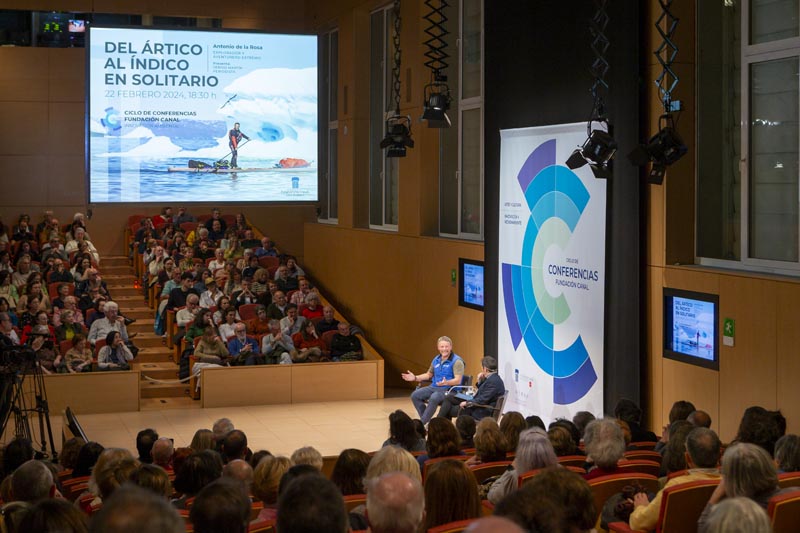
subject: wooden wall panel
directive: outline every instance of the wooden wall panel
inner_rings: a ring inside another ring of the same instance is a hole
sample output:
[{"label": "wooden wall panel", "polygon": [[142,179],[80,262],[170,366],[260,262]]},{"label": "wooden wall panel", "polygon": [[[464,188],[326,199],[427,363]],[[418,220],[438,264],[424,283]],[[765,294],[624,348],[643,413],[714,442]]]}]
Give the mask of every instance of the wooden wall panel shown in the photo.
[{"label": "wooden wall panel", "polygon": [[4,66],[0,71],[0,102],[16,102],[47,101],[48,97],[48,71],[46,67],[48,63],[48,49],[42,48],[14,47],[0,47],[0,63]]},{"label": "wooden wall panel", "polygon": [[375,399],[377,395],[377,363],[372,361],[329,364],[292,365],[291,386],[291,403],[301,403],[327,401],[360,400]]},{"label": "wooden wall panel", "polygon": [[769,409],[775,409],[777,404],[776,386],[778,370],[776,334],[777,318],[776,314],[777,290],[778,284],[773,281],[731,276],[720,276],[720,294],[721,320],[727,316],[736,320],[735,347],[720,347],[720,403],[721,407],[719,431],[722,439],[729,439],[734,436],[744,409],[753,405],[759,405]]},{"label": "wooden wall panel", "polygon": [[291,376],[292,370],[291,365],[266,365],[251,367],[211,368],[203,370],[201,381],[203,408],[254,405],[266,405],[287,403],[291,402]]},{"label": "wooden wall panel", "polygon": [[71,49],[54,49],[50,51],[48,68],[49,74],[49,98],[51,102],[79,102],[83,109],[85,99],[86,83],[86,50],[82,48],[73,48]]},{"label": "wooden wall panel", "polygon": [[800,328],[797,323],[797,319],[800,315],[800,285],[795,283],[779,283],[777,290],[777,322],[776,326],[777,336],[777,408],[781,410],[787,419],[787,432],[796,434],[800,432]]},{"label": "wooden wall panel", "polygon": [[49,119],[47,137],[37,139],[40,148],[46,148],[48,154],[59,156],[79,156],[83,154],[85,146],[85,132],[84,128],[85,110],[84,102],[51,103],[48,110]]},{"label": "wooden wall panel", "polygon": [[[668,359],[663,359],[663,392],[661,425],[654,425],[654,431],[659,432],[669,421],[668,414],[674,402],[680,400],[686,400],[692,402],[697,408],[708,412],[712,419],[712,429],[720,432],[720,373],[716,371],[699,367],[685,363]],[[731,440],[731,436],[719,435],[727,441]]]},{"label": "wooden wall panel", "polygon": [[117,413],[139,411],[139,395],[140,375],[139,371],[117,372],[101,372],[74,374],[55,374],[45,376],[45,385],[51,418],[60,415],[68,405],[76,414]]},{"label": "wooden wall panel", "polygon": [[654,428],[659,428],[663,426],[663,359],[662,355],[663,337],[663,304],[662,300],[664,281],[664,268],[649,266],[647,270],[647,281],[648,285],[646,309],[647,319],[642,322],[647,329],[648,351],[646,377],[649,387],[646,388],[648,401],[647,425]]},{"label": "wooden wall panel", "polygon": [[480,312],[457,307],[457,291],[450,283],[450,270],[457,269],[458,257],[483,258],[483,243],[404,236],[388,233],[307,223],[305,235],[306,265],[312,276],[323,284],[323,292],[330,296],[339,310],[364,329],[386,361],[387,386],[404,386],[398,374],[409,369],[420,374],[426,370],[436,352],[435,342],[440,335],[448,335],[453,339],[456,352],[465,358],[469,372],[474,373],[483,354],[483,317]]},{"label": "wooden wall panel", "polygon": [[48,105],[40,102],[21,102],[0,102],[0,116],[2,116],[7,127],[0,129],[0,156],[7,155],[37,155],[47,153],[49,137],[48,124]]}]

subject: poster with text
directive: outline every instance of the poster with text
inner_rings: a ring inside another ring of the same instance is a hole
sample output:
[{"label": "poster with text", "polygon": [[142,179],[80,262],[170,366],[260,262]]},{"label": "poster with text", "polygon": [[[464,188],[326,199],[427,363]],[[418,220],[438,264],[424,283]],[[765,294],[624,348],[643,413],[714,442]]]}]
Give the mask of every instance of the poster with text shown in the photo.
[{"label": "poster with text", "polygon": [[499,251],[499,285],[498,342],[499,370],[508,390],[505,411],[518,411],[526,415],[538,415],[547,423],[557,418],[572,418],[577,411],[587,410],[599,417],[603,415],[603,360],[605,272],[606,181],[595,179],[588,165],[571,171],[564,163],[570,155],[587,137],[584,123],[501,131]]},{"label": "poster with text", "polygon": [[317,201],[318,88],[316,36],[231,32],[89,27],[88,137],[90,202],[159,202],[163,204],[196,201],[210,202]]}]

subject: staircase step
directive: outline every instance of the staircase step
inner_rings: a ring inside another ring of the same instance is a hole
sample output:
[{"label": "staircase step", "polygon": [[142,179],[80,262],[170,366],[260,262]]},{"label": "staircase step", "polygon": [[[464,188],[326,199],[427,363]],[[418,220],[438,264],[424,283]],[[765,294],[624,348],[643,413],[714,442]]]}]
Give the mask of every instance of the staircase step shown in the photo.
[{"label": "staircase step", "polygon": [[143,319],[147,319],[154,320],[155,312],[151,309],[143,305],[139,305],[131,307],[126,305],[125,309],[123,309],[124,316],[130,318],[137,319],[137,322]]},{"label": "staircase step", "polygon": [[165,348],[165,339],[160,336],[155,335],[152,331],[140,333],[131,341],[139,348]]},{"label": "staircase step", "polygon": [[151,363],[135,363],[132,365],[134,370],[140,370],[144,381],[144,375],[154,379],[163,380],[175,380],[178,376],[178,366],[171,362],[153,362]]},{"label": "staircase step", "polygon": [[124,297],[133,297],[137,298],[142,301],[144,301],[144,297],[142,290],[134,287],[130,284],[131,285],[108,285],[108,290],[113,296],[116,301]]},{"label": "staircase step", "polygon": [[178,383],[180,384],[157,384],[144,381],[140,385],[140,398],[152,398],[175,397],[189,396],[189,388],[188,384]]},{"label": "staircase step", "polygon": [[102,264],[105,266],[130,266],[130,259],[125,256],[102,256]]},{"label": "staircase step", "polygon": [[129,265],[108,265],[104,263],[100,267],[101,273],[108,275],[121,274],[125,274],[133,276],[133,268]]}]

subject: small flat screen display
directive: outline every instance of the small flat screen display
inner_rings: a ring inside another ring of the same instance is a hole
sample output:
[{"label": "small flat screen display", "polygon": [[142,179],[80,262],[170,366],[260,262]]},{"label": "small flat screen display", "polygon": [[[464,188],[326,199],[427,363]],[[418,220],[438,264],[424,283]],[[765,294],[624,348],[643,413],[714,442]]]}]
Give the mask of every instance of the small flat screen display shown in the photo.
[{"label": "small flat screen display", "polygon": [[718,333],[718,296],[715,295],[670,289],[664,289],[664,325],[665,357],[718,370],[719,360]]},{"label": "small flat screen display", "polygon": [[470,260],[461,258],[459,261],[459,305],[479,310],[484,310],[484,263],[481,261]]}]

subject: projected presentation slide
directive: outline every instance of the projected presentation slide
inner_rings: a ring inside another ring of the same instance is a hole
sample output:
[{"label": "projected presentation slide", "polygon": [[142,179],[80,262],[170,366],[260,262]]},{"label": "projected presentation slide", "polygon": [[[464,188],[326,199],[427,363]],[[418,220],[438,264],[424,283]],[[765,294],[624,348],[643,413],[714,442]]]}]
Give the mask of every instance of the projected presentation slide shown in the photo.
[{"label": "projected presentation slide", "polygon": [[672,318],[673,333],[672,344],[672,349],[676,352],[709,360],[714,360],[714,304],[710,302],[678,297],[673,297]]},{"label": "projected presentation slide", "polygon": [[317,201],[318,158],[317,36],[95,27],[89,27],[89,202],[212,202]]},{"label": "projected presentation slide", "polygon": [[482,307],[484,306],[484,266],[465,263],[463,269],[464,299],[465,303],[471,304]]}]

